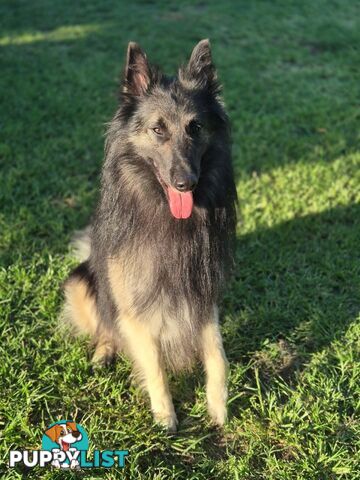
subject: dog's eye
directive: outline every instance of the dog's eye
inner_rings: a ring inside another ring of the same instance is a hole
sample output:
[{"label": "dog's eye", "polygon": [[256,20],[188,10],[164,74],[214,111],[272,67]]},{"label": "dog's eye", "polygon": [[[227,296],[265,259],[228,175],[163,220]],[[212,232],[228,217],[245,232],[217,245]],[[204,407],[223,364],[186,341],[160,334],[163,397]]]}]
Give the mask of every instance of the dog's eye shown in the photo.
[{"label": "dog's eye", "polygon": [[66,432],[63,430],[61,430],[60,435],[62,436],[66,435]]},{"label": "dog's eye", "polygon": [[190,135],[195,135],[199,133],[202,128],[202,124],[197,121],[194,120],[190,122],[186,128],[187,133]]},{"label": "dog's eye", "polygon": [[67,429],[68,433],[72,433],[72,432],[71,428],[69,428]]},{"label": "dog's eye", "polygon": [[161,127],[157,126],[158,127],[155,127],[152,129],[155,134],[158,135],[163,135],[163,131]]}]

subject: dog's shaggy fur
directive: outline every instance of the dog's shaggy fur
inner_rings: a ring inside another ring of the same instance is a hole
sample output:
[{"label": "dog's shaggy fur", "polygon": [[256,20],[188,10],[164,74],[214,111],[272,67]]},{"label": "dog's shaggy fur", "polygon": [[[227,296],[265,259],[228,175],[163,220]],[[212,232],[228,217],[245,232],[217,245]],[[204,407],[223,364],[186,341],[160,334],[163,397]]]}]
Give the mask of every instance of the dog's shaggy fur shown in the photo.
[{"label": "dog's shaggy fur", "polygon": [[[203,39],[194,49],[188,64],[180,69],[178,77],[168,78],[150,66],[143,51],[134,43],[129,44],[120,105],[108,129],[99,203],[91,227],[81,241],[89,253],[89,257],[73,271],[65,285],[65,311],[80,331],[90,334],[96,342],[94,362],[105,362],[122,348],[131,356],[149,394],[155,419],[174,431],[177,422],[166,379],[165,366],[177,370],[190,367],[196,358],[203,360],[207,375],[207,395],[209,411],[214,421],[221,425],[226,419],[226,361],[218,325],[217,305],[224,281],[231,267],[236,218],[235,211],[236,194],[231,163],[228,120],[219,97],[219,87],[208,41]],[[182,206],[174,207],[172,201]]]}]

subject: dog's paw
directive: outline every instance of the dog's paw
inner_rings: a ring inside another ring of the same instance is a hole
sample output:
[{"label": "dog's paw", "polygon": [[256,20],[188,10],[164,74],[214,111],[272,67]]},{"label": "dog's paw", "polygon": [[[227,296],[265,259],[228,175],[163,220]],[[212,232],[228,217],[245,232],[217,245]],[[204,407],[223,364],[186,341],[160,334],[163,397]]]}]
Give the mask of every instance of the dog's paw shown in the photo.
[{"label": "dog's paw", "polygon": [[177,429],[178,421],[175,412],[168,413],[164,412],[155,412],[153,413],[154,419],[154,421],[160,425],[165,428],[168,433],[175,433]]},{"label": "dog's paw", "polygon": [[212,405],[208,405],[208,411],[212,421],[214,424],[220,427],[223,427],[227,419],[227,410],[225,405],[218,405],[216,406]]},{"label": "dog's paw", "polygon": [[73,469],[79,469],[80,467],[79,461],[74,459],[71,461],[70,468]]},{"label": "dog's paw", "polygon": [[221,393],[217,392],[212,394],[208,394],[207,399],[207,409],[213,423],[220,427],[224,425],[227,419],[227,409],[226,404],[227,396],[227,392],[226,390]]},{"label": "dog's paw", "polygon": [[111,367],[115,364],[116,357],[114,354],[108,355],[99,354],[96,350],[91,360],[91,362],[93,370],[94,370]]},{"label": "dog's paw", "polygon": [[51,464],[54,468],[59,468],[60,470],[60,464],[59,460],[53,460]]}]

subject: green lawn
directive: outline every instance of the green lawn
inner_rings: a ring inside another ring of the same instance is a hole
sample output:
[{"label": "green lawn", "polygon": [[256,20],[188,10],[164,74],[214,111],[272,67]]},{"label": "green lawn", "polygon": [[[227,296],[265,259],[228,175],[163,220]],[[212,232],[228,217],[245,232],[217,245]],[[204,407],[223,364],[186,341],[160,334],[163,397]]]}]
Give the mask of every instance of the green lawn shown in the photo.
[{"label": "green lawn", "polygon": [[[10,449],[40,448],[43,429],[58,418],[73,418],[88,431],[92,448],[128,448],[130,452],[125,470],[92,470],[84,478],[171,479],[293,479],[360,479],[360,11],[357,0],[253,1],[236,0],[167,2],[163,0],[137,2],[103,1],[3,0],[0,5],[0,166],[0,290],[1,360],[0,411],[2,478],[70,478],[76,474],[41,470],[8,470],[5,465]],[[153,424],[146,397],[129,383],[130,363],[121,358],[114,369],[92,373],[86,340],[66,338],[56,328],[62,298],[60,286],[75,262],[67,246],[74,230],[86,224],[96,201],[99,172],[102,160],[104,124],[116,109],[116,88],[128,40],[137,40],[152,59],[170,73],[189,55],[194,44],[203,37],[210,37],[233,127],[233,150],[241,216],[238,227],[237,272],[222,305],[224,343],[230,363],[229,421],[223,432],[212,428],[207,417],[201,368],[191,376],[173,378],[171,383],[180,422],[178,435],[170,437]]]}]

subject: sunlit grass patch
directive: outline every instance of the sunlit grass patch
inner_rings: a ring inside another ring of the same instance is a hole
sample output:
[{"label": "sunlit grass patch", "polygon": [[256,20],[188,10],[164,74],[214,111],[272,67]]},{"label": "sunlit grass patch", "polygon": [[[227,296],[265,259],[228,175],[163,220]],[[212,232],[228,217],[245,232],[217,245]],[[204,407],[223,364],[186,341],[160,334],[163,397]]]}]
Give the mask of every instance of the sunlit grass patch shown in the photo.
[{"label": "sunlit grass patch", "polygon": [[0,38],[0,46],[15,45],[22,45],[45,41],[56,42],[67,40],[74,40],[88,36],[90,34],[98,32],[101,27],[98,25],[90,25],[83,25],[63,26],[47,32],[29,32],[17,35],[8,35]]}]

